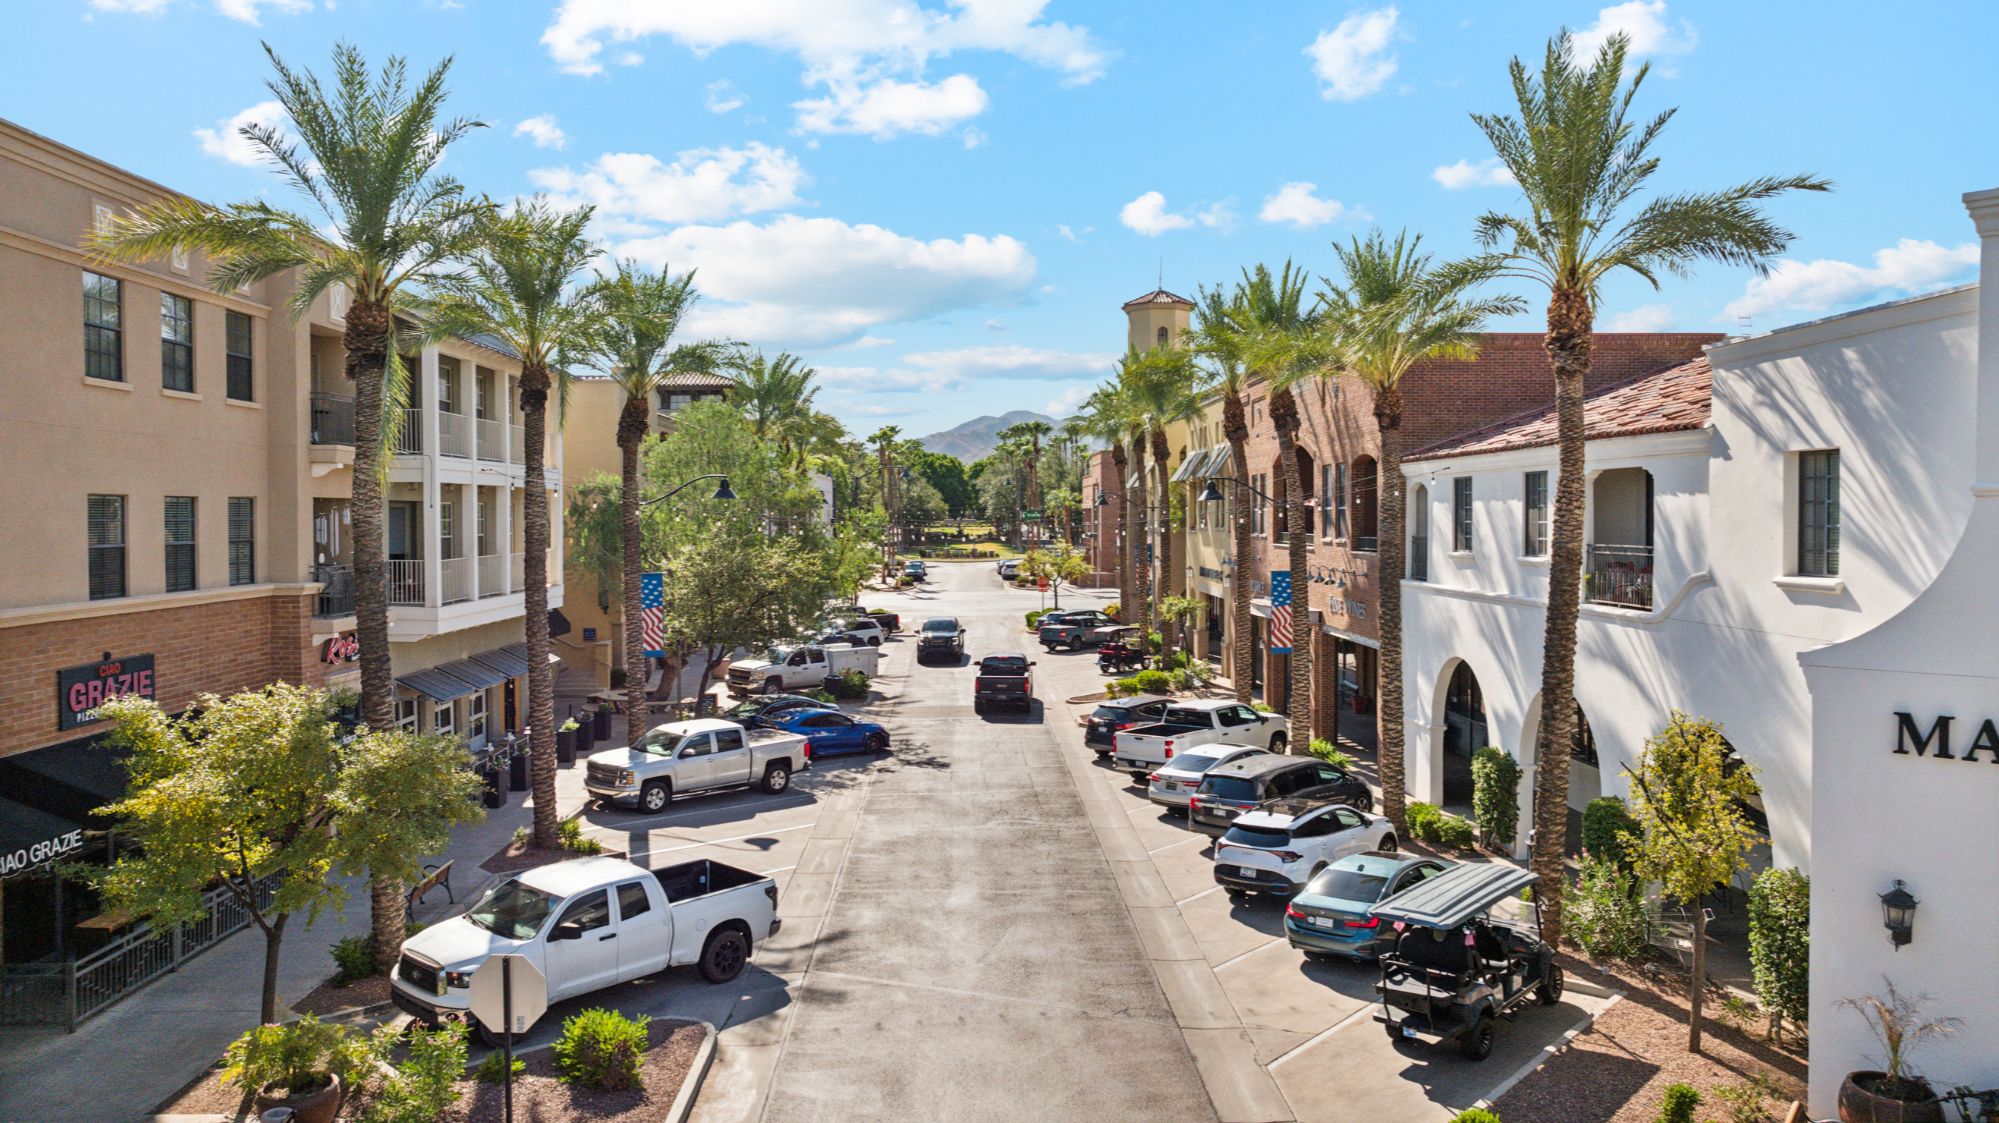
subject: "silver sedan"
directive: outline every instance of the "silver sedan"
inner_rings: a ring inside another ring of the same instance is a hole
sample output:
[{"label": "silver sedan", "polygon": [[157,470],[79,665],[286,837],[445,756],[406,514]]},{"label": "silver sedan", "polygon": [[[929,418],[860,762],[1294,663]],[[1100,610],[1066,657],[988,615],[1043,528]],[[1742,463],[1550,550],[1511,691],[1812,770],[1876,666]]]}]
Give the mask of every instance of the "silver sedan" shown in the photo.
[{"label": "silver sedan", "polygon": [[1199,787],[1206,772],[1213,767],[1248,756],[1267,753],[1264,747],[1224,744],[1201,745],[1199,750],[1175,757],[1149,774],[1148,798],[1154,802],[1186,809],[1192,795]]}]

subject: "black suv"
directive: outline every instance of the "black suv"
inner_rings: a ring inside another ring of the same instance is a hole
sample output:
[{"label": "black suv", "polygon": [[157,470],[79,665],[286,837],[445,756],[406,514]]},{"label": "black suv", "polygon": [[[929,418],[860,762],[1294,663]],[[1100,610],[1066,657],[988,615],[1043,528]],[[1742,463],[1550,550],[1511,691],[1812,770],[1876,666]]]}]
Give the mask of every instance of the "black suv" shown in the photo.
[{"label": "black suv", "polygon": [[1372,795],[1364,781],[1330,764],[1312,757],[1260,754],[1239,759],[1208,770],[1189,804],[1190,824],[1197,830],[1217,835],[1227,832],[1237,816],[1267,801],[1287,796],[1343,803],[1365,812],[1372,812]]},{"label": "black suv", "polygon": [[964,640],[965,630],[956,618],[933,618],[925,621],[919,633],[916,657],[919,663],[933,657],[947,657],[955,662],[964,652]]},{"label": "black suv", "polygon": [[1093,749],[1100,758],[1110,755],[1114,747],[1115,734],[1118,730],[1138,724],[1158,723],[1172,699],[1161,696],[1142,694],[1103,701],[1083,720],[1085,745]]}]

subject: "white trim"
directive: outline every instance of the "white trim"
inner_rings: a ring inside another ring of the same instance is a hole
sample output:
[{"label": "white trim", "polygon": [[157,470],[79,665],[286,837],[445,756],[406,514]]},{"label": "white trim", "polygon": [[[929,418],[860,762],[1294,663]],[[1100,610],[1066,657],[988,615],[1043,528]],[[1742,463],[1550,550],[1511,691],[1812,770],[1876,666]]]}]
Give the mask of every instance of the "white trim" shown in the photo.
[{"label": "white trim", "polygon": [[[1676,457],[1709,457],[1713,455],[1713,432],[1711,424],[1697,428],[1589,439],[1586,443],[1586,471],[1597,472],[1622,467],[1643,467],[1647,462]],[[1559,446],[1552,442],[1520,448],[1485,452],[1442,452],[1417,460],[1404,460],[1401,465],[1405,479],[1424,484],[1460,475],[1517,470],[1557,470]],[[1550,488],[1556,483],[1551,473]]]},{"label": "white trim", "polygon": [[116,380],[96,378],[86,374],[81,377],[84,385],[103,389],[130,392],[134,389],[128,380]]},{"label": "white trim", "polygon": [[163,397],[199,402],[205,400],[201,393],[176,390],[170,388],[162,387],[160,392]]},{"label": "white trim", "polygon": [[1790,591],[1839,596],[1845,592],[1845,583],[1840,577],[1823,577],[1799,575],[1785,575],[1772,578],[1772,584],[1781,589]]},{"label": "white trim", "polygon": [[162,593],[0,609],[0,629],[180,608],[265,597],[316,594],[323,586],[317,582],[229,586],[172,593]]},{"label": "white trim", "polygon": [[259,410],[263,409],[262,403],[258,401],[232,398],[225,395],[224,401],[226,405],[244,409]]},{"label": "white trim", "polygon": [[1723,367],[1749,363],[1768,358],[1796,358],[1801,348],[1958,316],[1973,317],[1977,314],[1979,286],[1976,282],[1889,302],[1756,334],[1730,339],[1707,346],[1706,352],[1718,375]]}]

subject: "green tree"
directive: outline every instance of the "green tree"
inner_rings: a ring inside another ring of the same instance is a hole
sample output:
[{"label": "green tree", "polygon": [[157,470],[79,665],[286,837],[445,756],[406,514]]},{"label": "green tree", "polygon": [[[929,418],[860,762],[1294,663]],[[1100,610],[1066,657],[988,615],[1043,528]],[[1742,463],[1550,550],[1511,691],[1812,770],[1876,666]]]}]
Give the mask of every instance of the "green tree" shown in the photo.
[{"label": "green tree", "polygon": [[[1220,395],[1222,406],[1222,431],[1231,453],[1228,469],[1211,473],[1246,481],[1249,475],[1246,447],[1249,432],[1247,398],[1253,382],[1248,359],[1254,339],[1253,325],[1241,311],[1245,300],[1242,285],[1232,289],[1222,286],[1200,288],[1193,324],[1186,338],[1189,349],[1207,365],[1206,384]],[[1245,704],[1251,700],[1253,673],[1251,580],[1253,569],[1246,561],[1252,556],[1253,535],[1252,497],[1244,484],[1238,482],[1227,489],[1232,556],[1237,560],[1230,578],[1229,602],[1231,615],[1228,666],[1237,700]]]},{"label": "green tree", "polygon": [[530,668],[528,698],[534,846],[552,849],[558,846],[555,771],[554,673],[551,666],[548,627],[548,569],[551,528],[545,461],[549,398],[557,397],[557,424],[572,376],[561,358],[586,350],[596,329],[596,302],[577,290],[575,282],[599,252],[585,237],[591,209],[563,212],[540,200],[521,200],[510,213],[490,212],[477,223],[476,249],[463,259],[460,270],[433,283],[434,295],[420,304],[428,335],[495,338],[521,361],[519,396],[523,418],[525,635]]},{"label": "green tree", "polygon": [[1467,275],[1521,278],[1548,290],[1545,347],[1553,368],[1559,452],[1552,527],[1541,697],[1544,717],[1535,755],[1537,792],[1533,869],[1540,878],[1547,938],[1560,940],[1568,781],[1568,746],[1575,732],[1574,665],[1582,574],[1585,437],[1583,396],[1590,366],[1596,304],[1603,278],[1622,269],[1656,286],[1661,272],[1683,277],[1700,261],[1747,267],[1762,273],[1793,237],[1768,217],[1763,202],[1793,191],[1828,191],[1829,180],[1807,175],[1764,177],[1718,191],[1659,195],[1639,208],[1636,203],[1662,162],[1652,149],[1675,111],[1641,124],[1626,116],[1650,68],[1642,66],[1624,82],[1628,37],[1613,34],[1591,60],[1577,60],[1567,31],[1550,40],[1538,78],[1516,57],[1509,66],[1518,115],[1472,115],[1518,186],[1527,208],[1524,214],[1485,213],[1476,222],[1483,253],[1460,267]]},{"label": "green tree", "polygon": [[1692,919],[1691,1001],[1688,1051],[1700,1051],[1705,983],[1705,913],[1698,898],[1747,867],[1748,852],[1765,841],[1750,824],[1743,808],[1759,794],[1751,766],[1734,762],[1720,726],[1707,719],[1692,717],[1675,710],[1663,730],[1648,740],[1635,769],[1623,772],[1631,787],[1631,813],[1640,830],[1626,839],[1627,851],[1641,880],[1658,883],[1664,896],[1687,906]]},{"label": "green tree", "polygon": [[922,450],[911,459],[910,466],[913,474],[919,475],[936,489],[952,517],[961,517],[972,509],[975,504],[972,485],[965,464],[955,456]]},{"label": "green tree", "polygon": [[1047,581],[1053,600],[1053,609],[1060,609],[1060,593],[1063,582],[1073,585],[1091,572],[1086,558],[1067,542],[1055,542],[1044,548],[1029,551],[1023,560],[1021,568],[1027,575]]},{"label": "green tree", "polygon": [[[1172,594],[1173,578],[1177,575],[1171,545],[1175,521],[1174,485],[1168,482],[1170,451],[1165,429],[1194,415],[1200,407],[1200,371],[1187,351],[1175,345],[1159,347],[1127,361],[1125,376],[1131,380],[1133,403],[1143,418],[1144,440],[1151,453],[1154,472],[1157,477],[1157,586],[1154,592],[1152,614],[1160,618],[1162,637],[1170,648],[1177,637],[1172,633],[1175,625],[1159,614],[1164,600]],[[1154,492],[1149,478],[1140,481],[1140,494],[1149,498]]]},{"label": "green tree", "polygon": [[816,371],[797,356],[787,352],[768,358],[760,351],[738,352],[725,364],[735,385],[731,399],[750,421],[753,433],[760,439],[774,440],[792,457],[802,463],[803,454],[813,443],[813,434],[823,416],[814,407],[817,392]]},{"label": "green tree", "polygon": [[1753,882],[1748,901],[1750,955],[1756,994],[1768,1016],[1769,1037],[1780,1040],[1785,1019],[1802,1025],[1809,1017],[1810,935],[1810,877],[1795,868],[1771,868],[1764,870]]},{"label": "green tree", "polygon": [[588,574],[597,585],[599,609],[608,612],[614,600],[622,603],[623,562],[622,497],[623,487],[618,476],[601,472],[584,478],[573,486],[565,511],[565,568],[567,572]]}]

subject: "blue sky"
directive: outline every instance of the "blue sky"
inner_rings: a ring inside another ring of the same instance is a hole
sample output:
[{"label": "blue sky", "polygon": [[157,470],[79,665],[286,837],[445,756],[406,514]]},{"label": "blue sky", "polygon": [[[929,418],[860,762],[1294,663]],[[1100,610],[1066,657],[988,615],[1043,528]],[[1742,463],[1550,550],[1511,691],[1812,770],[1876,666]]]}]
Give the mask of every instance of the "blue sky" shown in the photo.
[{"label": "blue sky", "polygon": [[[1759,330],[1971,278],[1975,257],[1959,194],[1999,184],[1991,58],[1999,4],[1736,3],[1677,0],[1489,5],[1134,4],[977,0],[32,0],[14,10],[0,71],[0,115],[176,188],[216,201],[284,191],[234,140],[232,122],[269,115],[261,38],[294,63],[323,68],[331,43],[352,40],[374,58],[402,51],[420,68],[453,53],[452,108],[491,125],[449,152],[447,170],[497,198],[539,191],[598,206],[598,234],[620,254],[699,273],[706,298],[693,330],[801,352],[827,377],[822,402],[861,433],[889,423],[918,434],[1012,407],[1064,412],[1104,373],[1124,341],[1120,304],[1156,283],[1188,295],[1258,260],[1329,267],[1329,244],[1379,224],[1416,230],[1440,256],[1468,251],[1473,217],[1516,202],[1467,113],[1507,110],[1506,60],[1532,58],[1561,25],[1591,36],[1622,27],[1653,67],[1640,109],[1680,108],[1660,147],[1662,189],[1714,188],[1760,174],[1812,171],[1835,179],[1837,193],[1781,201],[1774,211],[1800,237],[1772,280],[1714,266],[1656,292],[1632,278],[1608,286],[1598,326],[1645,330]],[[1536,314],[1503,327],[1534,330]]]}]

